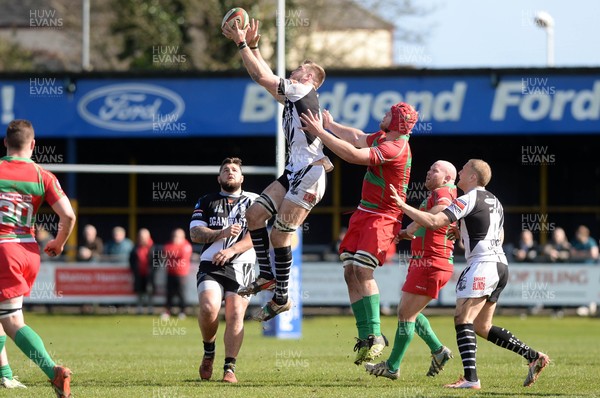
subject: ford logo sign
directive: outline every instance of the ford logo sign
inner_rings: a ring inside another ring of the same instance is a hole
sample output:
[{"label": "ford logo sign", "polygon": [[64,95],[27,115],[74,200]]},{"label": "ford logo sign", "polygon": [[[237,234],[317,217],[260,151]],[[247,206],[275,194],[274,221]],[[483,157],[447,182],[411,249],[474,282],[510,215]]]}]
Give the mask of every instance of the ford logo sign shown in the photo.
[{"label": "ford logo sign", "polygon": [[78,105],[78,112],[81,117],[92,125],[110,130],[123,131],[137,131],[152,130],[153,122],[160,120],[176,120],[182,117],[185,108],[185,104],[182,98],[176,93],[163,87],[147,84],[133,84],[116,84],[93,90],[82,97]]}]

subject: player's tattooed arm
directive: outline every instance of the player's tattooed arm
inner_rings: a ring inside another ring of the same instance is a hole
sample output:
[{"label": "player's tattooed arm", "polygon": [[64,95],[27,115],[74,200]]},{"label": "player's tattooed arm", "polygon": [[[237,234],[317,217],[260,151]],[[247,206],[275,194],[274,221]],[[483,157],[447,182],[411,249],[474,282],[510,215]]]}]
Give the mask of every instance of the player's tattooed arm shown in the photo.
[{"label": "player's tattooed arm", "polygon": [[221,239],[224,231],[222,230],[213,230],[209,228],[201,226],[197,226],[190,229],[190,234],[191,240],[195,243],[211,243],[217,240]]},{"label": "player's tattooed arm", "polygon": [[257,82],[257,83],[259,82],[260,74],[256,72],[250,72],[249,74],[253,81]]}]

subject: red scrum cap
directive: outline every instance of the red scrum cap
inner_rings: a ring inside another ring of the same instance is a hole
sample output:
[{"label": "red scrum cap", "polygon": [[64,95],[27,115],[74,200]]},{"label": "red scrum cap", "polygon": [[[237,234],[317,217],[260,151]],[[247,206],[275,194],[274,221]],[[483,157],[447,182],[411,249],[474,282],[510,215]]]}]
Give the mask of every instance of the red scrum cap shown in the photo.
[{"label": "red scrum cap", "polygon": [[388,130],[393,131],[398,131],[402,134],[409,134],[412,129],[416,123],[418,119],[418,112],[411,105],[401,102],[396,104],[391,107],[392,117]]}]

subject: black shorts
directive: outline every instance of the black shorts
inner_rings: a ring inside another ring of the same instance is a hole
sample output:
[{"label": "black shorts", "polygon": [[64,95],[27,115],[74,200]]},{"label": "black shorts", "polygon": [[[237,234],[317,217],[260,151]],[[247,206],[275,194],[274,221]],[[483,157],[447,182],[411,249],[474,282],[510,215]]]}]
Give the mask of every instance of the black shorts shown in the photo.
[{"label": "black shorts", "polygon": [[201,272],[199,271],[197,274],[197,288],[204,281],[213,281],[217,283],[223,287],[223,292],[230,292],[237,293],[238,289],[241,287],[239,283],[221,274]]},{"label": "black shorts", "polygon": [[227,264],[224,266],[218,266],[209,261],[201,261],[196,277],[196,287],[203,281],[206,276],[210,276],[210,278],[218,283],[223,287],[225,291],[229,291],[236,292],[240,286],[246,286],[252,282],[255,276],[253,263],[245,263]]}]

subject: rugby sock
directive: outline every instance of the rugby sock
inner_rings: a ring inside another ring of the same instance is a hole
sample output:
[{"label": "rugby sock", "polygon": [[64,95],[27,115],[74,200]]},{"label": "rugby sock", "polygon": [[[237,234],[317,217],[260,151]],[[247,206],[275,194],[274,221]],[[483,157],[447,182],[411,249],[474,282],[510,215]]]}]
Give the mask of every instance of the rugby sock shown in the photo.
[{"label": "rugby sock", "polygon": [[224,363],[224,371],[230,370],[234,372],[235,372],[236,360],[236,358],[232,357],[226,357]]},{"label": "rugby sock", "polygon": [[429,321],[426,316],[421,313],[420,312],[416,319],[415,332],[423,339],[430,349],[431,353],[439,351],[443,346],[442,344],[431,327]]},{"label": "rugby sock", "polygon": [[399,321],[393,346],[391,353],[387,361],[388,366],[391,372],[394,372],[398,370],[407,349],[414,336],[415,328],[415,322]]},{"label": "rugby sock", "polygon": [[276,304],[281,305],[285,304],[288,299],[288,284],[290,272],[292,264],[292,254],[291,245],[279,248],[274,248],[275,260],[275,270],[276,284],[274,300]]},{"label": "rugby sock", "polygon": [[207,357],[214,357],[215,355],[216,348],[215,347],[215,342],[203,342],[204,350],[204,356]]},{"label": "rugby sock", "polygon": [[269,242],[268,228],[264,227],[256,230],[249,231],[257,258],[259,265],[259,276],[265,279],[270,280],[274,279],[273,274],[271,268],[271,263],[269,249],[270,249]]},{"label": "rugby sock", "polygon": [[7,378],[10,380],[14,379],[13,378],[13,373],[11,368],[9,364],[8,364],[0,367],[0,378],[6,377]]},{"label": "rugby sock", "polygon": [[368,333],[377,336],[381,336],[380,323],[380,294],[373,294],[375,295],[367,296],[363,297],[366,314],[368,329]]},{"label": "rugby sock", "polygon": [[18,348],[35,363],[39,366],[46,376],[52,380],[54,377],[54,371],[53,369],[56,365],[46,350],[43,342],[40,336],[32,329],[26,325],[17,331],[15,335],[14,341]]},{"label": "rugby sock", "polygon": [[463,324],[455,326],[458,348],[462,359],[464,371],[464,378],[468,381],[476,382],[478,379],[476,368],[476,333],[475,335],[473,324]]},{"label": "rugby sock", "polygon": [[357,329],[358,333],[358,339],[364,340],[368,338],[369,331],[368,326],[366,311],[365,307],[364,298],[361,299],[351,304],[351,305],[356,322]]},{"label": "rugby sock", "polygon": [[522,356],[530,363],[536,360],[539,356],[538,352],[532,349],[516,337],[508,330],[496,326],[492,326],[489,331],[487,340],[501,347],[512,351]]},{"label": "rugby sock", "polygon": [[[9,379],[13,378],[12,370],[9,364],[7,364],[0,367],[0,377],[5,377]],[[6,335],[2,335],[1,337],[0,335],[0,352],[4,349],[7,337]]]}]

